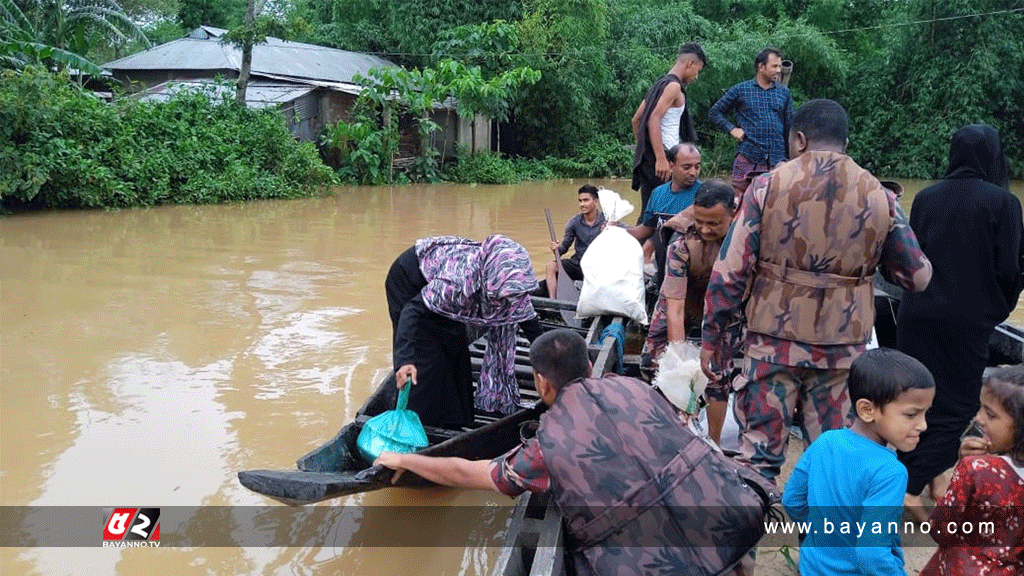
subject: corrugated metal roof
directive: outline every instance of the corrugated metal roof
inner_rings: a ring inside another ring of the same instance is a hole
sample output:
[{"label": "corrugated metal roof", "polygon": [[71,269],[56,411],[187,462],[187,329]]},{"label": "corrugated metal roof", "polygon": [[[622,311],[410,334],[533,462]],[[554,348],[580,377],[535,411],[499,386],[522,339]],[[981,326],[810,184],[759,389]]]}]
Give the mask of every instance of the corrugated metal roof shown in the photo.
[{"label": "corrugated metal roof", "polygon": [[[376,56],[296,42],[289,42],[274,38],[268,38],[266,43],[254,46],[251,73],[272,75],[300,79],[312,79],[333,82],[351,83],[355,73],[365,75],[370,68],[397,67],[394,63]],[[224,30],[201,26],[185,37],[105,64],[103,68],[111,71],[150,70],[228,70],[237,72],[240,68],[241,51],[233,46],[219,42]]]},{"label": "corrugated metal roof", "polygon": [[[316,86],[282,83],[253,81],[248,84],[246,92],[246,103],[249,108],[262,108],[274,106],[295,100],[315,90]],[[233,85],[226,85],[208,81],[198,80],[166,82],[145,90],[140,100],[168,101],[173,94],[183,91],[199,90],[209,93],[213,97],[220,98],[226,95],[230,98],[234,97],[235,90]]]}]

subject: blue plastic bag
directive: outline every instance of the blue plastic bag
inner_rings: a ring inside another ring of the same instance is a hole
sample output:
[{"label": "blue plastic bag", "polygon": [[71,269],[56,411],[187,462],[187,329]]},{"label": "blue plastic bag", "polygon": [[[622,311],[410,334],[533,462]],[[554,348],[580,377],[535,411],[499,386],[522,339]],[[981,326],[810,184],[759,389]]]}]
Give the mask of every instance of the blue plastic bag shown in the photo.
[{"label": "blue plastic bag", "polygon": [[414,411],[406,409],[412,383],[410,378],[400,390],[396,408],[377,415],[366,422],[357,438],[357,446],[362,457],[371,463],[384,451],[403,453],[414,452],[428,445],[428,440],[420,419]]}]

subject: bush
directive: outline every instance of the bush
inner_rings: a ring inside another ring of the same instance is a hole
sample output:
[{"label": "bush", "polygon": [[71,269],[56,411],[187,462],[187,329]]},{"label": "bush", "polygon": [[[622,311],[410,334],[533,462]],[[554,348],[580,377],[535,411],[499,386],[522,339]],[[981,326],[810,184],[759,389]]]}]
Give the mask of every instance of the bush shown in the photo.
[{"label": "bush", "polygon": [[348,122],[343,120],[331,125],[326,126],[320,138],[321,145],[337,166],[337,173],[343,183],[350,184],[376,185],[390,182],[391,159],[398,151],[398,132],[392,128],[382,130],[373,122],[364,118]]},{"label": "bush", "polygon": [[543,159],[520,158],[513,160],[506,159],[496,152],[469,154],[464,148],[460,149],[455,164],[446,171],[446,178],[458,182],[496,184],[510,184],[522,181],[561,178],[611,178],[631,175],[633,153],[614,138],[607,135],[600,135],[577,149],[571,158],[547,157]]},{"label": "bush", "polygon": [[483,152],[472,154],[466,154],[465,150],[460,150],[456,161],[449,170],[448,178],[457,182],[488,184],[512,184],[520,182],[522,179],[513,161],[506,159],[496,152]]},{"label": "bush", "polygon": [[166,103],[142,102],[126,99],[108,105],[70,81],[66,75],[53,75],[40,68],[0,71],[0,199],[5,210],[19,205],[42,208],[122,207],[185,203],[210,203],[310,195],[336,181],[332,171],[321,163],[313,144],[296,142],[287,129],[280,113],[275,110],[251,110],[195,92],[178,94]]},{"label": "bush", "polygon": [[545,162],[557,176],[572,178],[604,178],[625,176],[631,174],[633,153],[622,144],[608,134],[597,136],[575,150],[571,158],[547,158]]},{"label": "bush", "polygon": [[513,161],[516,170],[522,180],[548,180],[557,178],[558,176],[554,170],[549,166],[546,160],[526,158],[518,158]]}]

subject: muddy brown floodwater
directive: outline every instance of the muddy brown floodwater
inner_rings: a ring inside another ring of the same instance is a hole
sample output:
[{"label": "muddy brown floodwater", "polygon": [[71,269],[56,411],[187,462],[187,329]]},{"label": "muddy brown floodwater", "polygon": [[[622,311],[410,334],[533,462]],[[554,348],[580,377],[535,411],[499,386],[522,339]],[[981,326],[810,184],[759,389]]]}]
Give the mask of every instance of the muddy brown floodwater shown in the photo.
[{"label": "muddy brown floodwater", "polygon": [[[390,367],[391,334],[382,286],[390,262],[418,237],[451,233],[481,239],[492,232],[509,235],[528,247],[539,271],[550,254],[544,207],[552,208],[559,229],[576,211],[576,190],[585,181],[548,181],[506,186],[429,185],[386,188],[340,188],[325,198],[234,205],[22,214],[0,219],[0,505],[13,507],[136,506],[268,507],[278,505],[239,486],[235,473],[246,468],[293,468],[295,459],[333,435],[354,413]],[[440,547],[429,533],[418,548],[348,547],[351,541],[386,541],[387,522],[364,522],[349,515],[346,526],[326,526],[322,545],[308,547],[235,547],[134,549],[80,548],[0,548],[0,574],[49,575],[428,574],[486,574],[494,562],[510,500],[486,492],[389,489],[319,504],[344,509],[422,505],[440,507],[484,507],[490,521],[473,525],[443,524],[445,530],[465,534],[465,546]],[[626,181],[595,181],[638,202]],[[905,181],[905,209],[925,181]],[[407,509],[395,508],[394,523],[404,522]],[[1024,326],[1024,312],[1019,306],[1012,319]],[[1013,183],[1019,197],[1024,185]]]}]

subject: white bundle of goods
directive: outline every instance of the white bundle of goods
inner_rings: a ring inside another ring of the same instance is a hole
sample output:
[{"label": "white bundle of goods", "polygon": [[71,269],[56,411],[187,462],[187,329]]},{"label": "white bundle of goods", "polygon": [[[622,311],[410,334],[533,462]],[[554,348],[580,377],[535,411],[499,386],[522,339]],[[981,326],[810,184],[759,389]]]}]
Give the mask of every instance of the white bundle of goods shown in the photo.
[{"label": "white bundle of goods", "polygon": [[627,200],[623,198],[615,191],[603,187],[598,190],[599,201],[601,205],[601,209],[605,216],[608,222],[618,221],[634,211],[634,206]]},{"label": "white bundle of goods", "polygon": [[700,348],[688,342],[679,341],[669,343],[660,357],[658,371],[652,383],[661,390],[668,400],[680,410],[690,416],[696,415],[698,411],[698,398],[703,395],[709,381],[700,368]]}]

